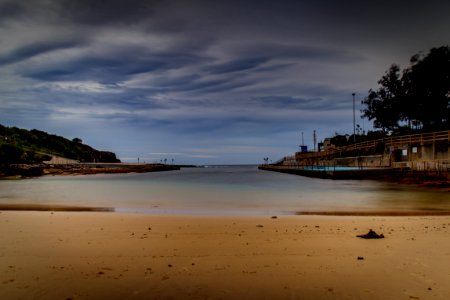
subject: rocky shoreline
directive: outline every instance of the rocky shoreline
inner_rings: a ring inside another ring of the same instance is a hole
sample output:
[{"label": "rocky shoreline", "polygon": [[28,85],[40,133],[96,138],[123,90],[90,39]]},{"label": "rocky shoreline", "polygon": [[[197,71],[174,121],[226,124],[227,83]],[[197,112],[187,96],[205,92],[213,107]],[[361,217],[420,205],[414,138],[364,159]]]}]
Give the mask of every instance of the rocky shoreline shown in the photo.
[{"label": "rocky shoreline", "polygon": [[0,178],[4,178],[8,179],[37,177],[47,175],[80,175],[103,174],[132,173],[139,173],[163,171],[179,170],[181,168],[175,165],[153,164],[125,164],[121,163],[109,164],[98,164],[92,163],[90,164],[13,164],[0,166]]}]

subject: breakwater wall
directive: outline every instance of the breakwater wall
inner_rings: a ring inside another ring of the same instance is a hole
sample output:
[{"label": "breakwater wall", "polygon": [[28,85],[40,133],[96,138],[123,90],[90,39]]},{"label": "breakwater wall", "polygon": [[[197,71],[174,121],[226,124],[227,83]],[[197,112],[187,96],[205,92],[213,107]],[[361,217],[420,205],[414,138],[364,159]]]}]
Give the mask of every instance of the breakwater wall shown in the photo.
[{"label": "breakwater wall", "polygon": [[368,179],[381,180],[379,179],[389,180],[394,174],[398,175],[397,172],[390,168],[359,169],[345,170],[336,170],[332,168],[323,168],[320,166],[316,168],[308,168],[300,167],[284,166],[262,165],[257,168],[262,170],[273,171],[283,173],[298,175],[309,177],[327,179]]},{"label": "breakwater wall", "polygon": [[153,172],[178,170],[181,168],[175,165],[153,164],[134,164],[112,163],[76,163],[74,164],[32,164],[34,165],[26,164],[15,164],[0,166],[0,178],[16,177],[20,178],[27,177],[36,177],[44,175],[78,175],[101,174],[128,173],[136,173]]},{"label": "breakwater wall", "polygon": [[180,168],[176,166],[161,164],[137,164],[115,163],[77,163],[79,164],[53,165],[46,165],[44,169],[44,175],[80,175],[97,174],[120,173],[136,173],[153,172],[164,171],[179,170]]},{"label": "breakwater wall", "polygon": [[425,184],[430,186],[445,187],[450,187],[450,172],[446,171],[442,171],[438,172],[434,170],[423,171],[413,170],[409,168],[393,168],[389,167],[383,168],[365,168],[345,169],[343,170],[338,167],[336,169],[332,168],[317,166],[319,167],[300,167],[273,165],[261,165],[257,168],[263,170],[291,174],[315,178],[341,180],[377,180],[409,184]]}]

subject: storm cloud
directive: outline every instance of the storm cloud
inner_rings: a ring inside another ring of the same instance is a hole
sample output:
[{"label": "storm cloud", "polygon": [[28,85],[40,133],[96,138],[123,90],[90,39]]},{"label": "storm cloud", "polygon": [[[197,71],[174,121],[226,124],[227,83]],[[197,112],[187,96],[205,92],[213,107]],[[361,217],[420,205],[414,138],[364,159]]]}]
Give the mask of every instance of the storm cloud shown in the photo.
[{"label": "storm cloud", "polygon": [[[70,1],[45,0],[15,1],[0,0],[0,124],[39,129],[71,138],[76,137],[97,148],[114,151],[124,161],[156,161],[173,158],[180,163],[259,163],[264,156],[276,160],[297,151],[302,131],[307,144],[312,148],[312,133],[315,129],[320,139],[334,134],[352,132],[352,93],[356,93],[358,103],[376,83],[393,62],[406,66],[410,57],[420,51],[447,44],[450,39],[448,12],[450,8],[448,1],[380,1],[367,3],[359,1],[251,1],[162,0],[98,1],[92,0]],[[372,125],[366,120],[357,120],[367,131]]]}]

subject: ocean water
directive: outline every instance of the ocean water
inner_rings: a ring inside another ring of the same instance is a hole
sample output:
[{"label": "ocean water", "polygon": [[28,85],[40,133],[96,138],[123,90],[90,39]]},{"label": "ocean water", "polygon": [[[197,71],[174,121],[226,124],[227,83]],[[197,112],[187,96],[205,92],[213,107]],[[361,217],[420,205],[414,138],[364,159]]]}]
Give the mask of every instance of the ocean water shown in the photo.
[{"label": "ocean water", "polygon": [[450,199],[448,191],[422,188],[368,180],[326,180],[258,170],[256,166],[213,166],[206,168],[184,168],[179,171],[133,174],[116,174],[73,176],[50,176],[21,180],[0,180],[0,204],[30,204],[114,207],[116,211],[126,212],[167,214],[265,215],[280,214],[292,214],[304,211],[399,211],[450,210]]}]

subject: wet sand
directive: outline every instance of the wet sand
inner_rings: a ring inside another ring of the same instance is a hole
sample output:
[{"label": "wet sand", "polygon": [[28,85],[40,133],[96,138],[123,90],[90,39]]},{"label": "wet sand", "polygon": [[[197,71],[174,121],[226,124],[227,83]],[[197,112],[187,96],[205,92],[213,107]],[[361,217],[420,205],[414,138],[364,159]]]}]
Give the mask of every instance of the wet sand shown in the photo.
[{"label": "wet sand", "polygon": [[[304,216],[253,216],[249,217],[152,215],[93,212],[55,212],[1,211],[0,219],[0,299],[450,299],[450,216]],[[367,233],[369,229],[384,234],[385,239],[367,240],[355,236]]]}]

